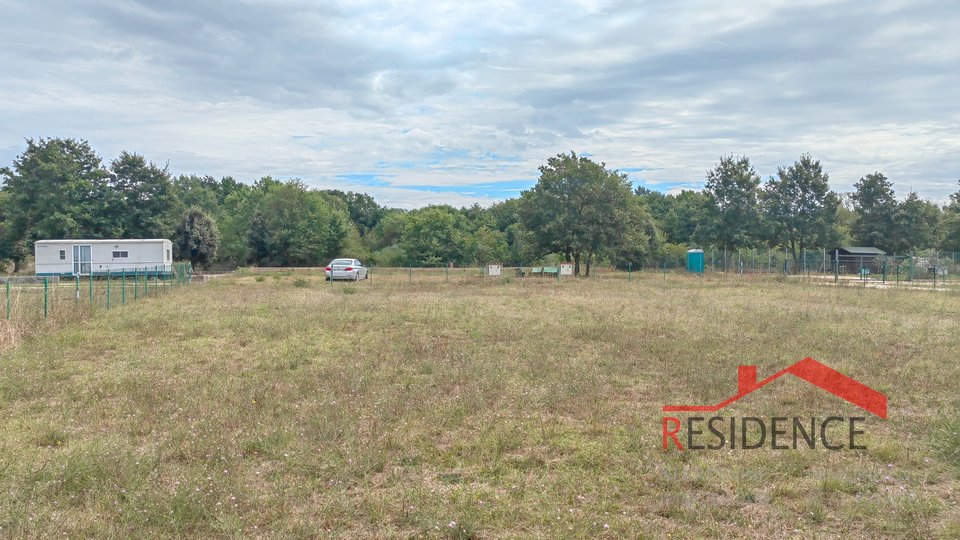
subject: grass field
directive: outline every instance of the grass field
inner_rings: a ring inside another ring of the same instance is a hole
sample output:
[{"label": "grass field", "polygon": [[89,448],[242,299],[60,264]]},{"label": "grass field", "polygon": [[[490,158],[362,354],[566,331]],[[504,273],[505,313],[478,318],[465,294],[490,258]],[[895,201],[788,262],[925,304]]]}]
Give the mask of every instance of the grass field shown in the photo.
[{"label": "grass field", "polygon": [[[315,274],[245,272],[96,314],[85,320],[48,323],[2,353],[0,376],[0,537],[66,537],[465,538],[935,537],[960,537],[960,293],[825,286],[790,281],[705,279],[642,274],[631,280],[491,280],[449,285],[439,280],[404,285],[403,279],[328,285]],[[866,416],[865,450],[661,451],[662,404],[717,402],[735,393],[737,365],[756,364],[763,378],[807,355],[889,395],[889,420],[878,419],[797,379],[784,379],[722,411],[724,415]]]}]

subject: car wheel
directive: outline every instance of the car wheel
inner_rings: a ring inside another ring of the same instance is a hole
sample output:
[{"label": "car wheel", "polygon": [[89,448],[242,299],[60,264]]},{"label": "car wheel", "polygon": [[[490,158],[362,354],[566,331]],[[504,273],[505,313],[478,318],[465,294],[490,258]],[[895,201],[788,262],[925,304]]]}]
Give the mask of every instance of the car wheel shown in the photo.
[{"label": "car wheel", "polygon": [[360,279],[360,275],[359,271],[357,271],[354,277],[354,281],[359,281]]}]

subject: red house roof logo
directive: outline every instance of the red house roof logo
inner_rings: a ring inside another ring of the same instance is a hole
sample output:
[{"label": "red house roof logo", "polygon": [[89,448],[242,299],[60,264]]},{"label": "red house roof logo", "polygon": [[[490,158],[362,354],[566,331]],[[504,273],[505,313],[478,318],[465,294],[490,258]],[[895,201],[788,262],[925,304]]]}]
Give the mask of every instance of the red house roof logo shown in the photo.
[{"label": "red house roof logo", "polygon": [[665,412],[715,412],[789,373],[861,408],[883,419],[887,419],[887,396],[813,359],[808,357],[759,382],[756,378],[756,366],[738,366],[738,390],[737,394],[715,405],[666,405],[661,409]]}]

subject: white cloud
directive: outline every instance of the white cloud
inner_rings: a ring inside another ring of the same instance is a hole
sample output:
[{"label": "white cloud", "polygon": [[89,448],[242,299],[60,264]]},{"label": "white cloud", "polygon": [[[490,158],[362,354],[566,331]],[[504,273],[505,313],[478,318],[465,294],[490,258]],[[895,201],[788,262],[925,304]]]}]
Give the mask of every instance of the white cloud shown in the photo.
[{"label": "white cloud", "polygon": [[[654,2],[590,1],[550,2],[314,2],[291,0],[258,3],[113,0],[19,2],[0,0],[8,29],[0,38],[0,156],[7,164],[23,147],[24,137],[67,136],[87,138],[108,160],[126,148],[170,165],[171,171],[233,176],[250,181],[267,174],[369,192],[383,203],[407,207],[435,202],[489,203],[470,186],[536,178],[538,165],[560,151],[588,152],[614,168],[644,167],[643,179],[650,184],[697,184],[721,154],[747,154],[764,176],[807,152],[822,160],[836,189],[849,189],[860,176],[881,169],[899,190],[945,201],[960,176],[956,63],[960,55],[960,6],[939,2],[742,2],[721,7],[706,1]],[[343,185],[342,174],[377,174],[386,185]]]}]

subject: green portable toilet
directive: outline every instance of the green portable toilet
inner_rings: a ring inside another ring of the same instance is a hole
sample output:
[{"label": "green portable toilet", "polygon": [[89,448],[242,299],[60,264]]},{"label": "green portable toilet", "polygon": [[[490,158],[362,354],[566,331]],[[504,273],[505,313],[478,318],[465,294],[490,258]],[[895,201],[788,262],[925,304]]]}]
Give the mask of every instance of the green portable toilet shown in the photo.
[{"label": "green portable toilet", "polygon": [[703,273],[705,266],[705,255],[703,249],[691,249],[687,251],[687,272]]}]

